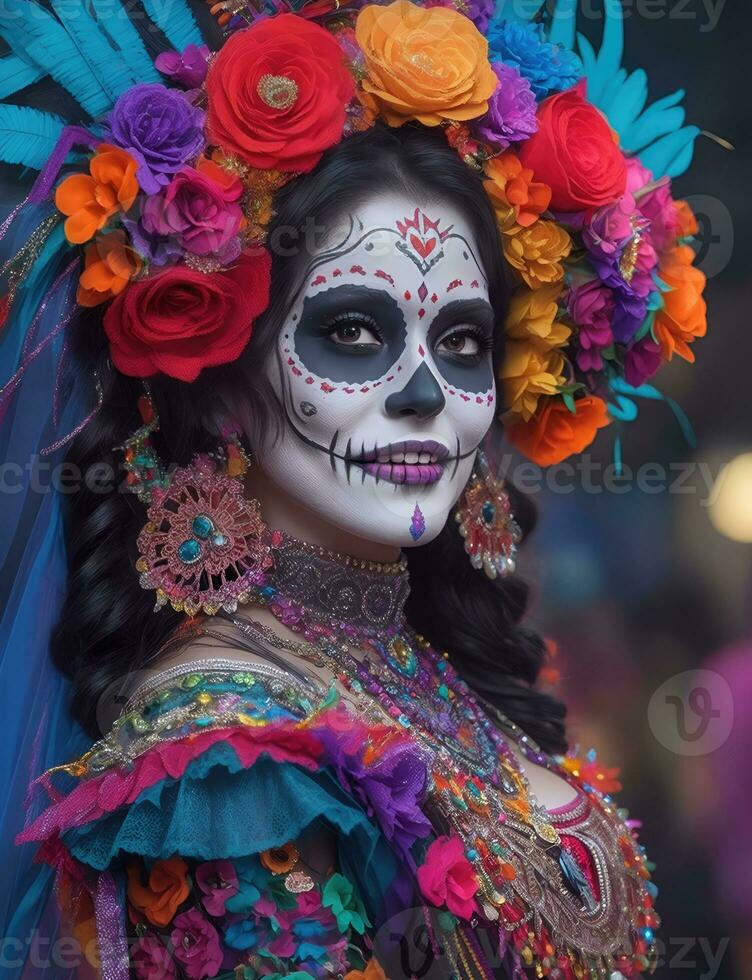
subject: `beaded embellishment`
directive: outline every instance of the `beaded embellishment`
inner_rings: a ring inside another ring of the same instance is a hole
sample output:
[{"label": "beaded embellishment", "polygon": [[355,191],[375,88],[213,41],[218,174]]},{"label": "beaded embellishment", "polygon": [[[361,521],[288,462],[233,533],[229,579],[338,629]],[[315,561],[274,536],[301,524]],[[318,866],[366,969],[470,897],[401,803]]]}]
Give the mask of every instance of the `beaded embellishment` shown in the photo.
[{"label": "beaded embellishment", "polygon": [[135,567],[141,574],[140,583],[143,588],[157,590],[156,610],[169,603],[173,609],[193,615],[201,611],[213,616],[219,609],[234,613],[239,602],[247,599],[252,588],[263,584],[265,572],[272,564],[270,535],[261,517],[258,502],[244,498],[241,481],[218,472],[216,463],[210,456],[196,456],[191,466],[175,470],[168,489],[155,489],[148,512],[148,521],[138,538],[139,559]]},{"label": "beaded embellishment", "polygon": [[466,488],[455,516],[459,526],[459,531],[464,540],[464,547],[474,568],[483,569],[488,577],[506,576],[514,572],[517,548],[521,535],[520,529],[511,512],[509,497],[505,490],[503,481],[493,475],[479,452],[478,457],[478,470],[474,471]]}]

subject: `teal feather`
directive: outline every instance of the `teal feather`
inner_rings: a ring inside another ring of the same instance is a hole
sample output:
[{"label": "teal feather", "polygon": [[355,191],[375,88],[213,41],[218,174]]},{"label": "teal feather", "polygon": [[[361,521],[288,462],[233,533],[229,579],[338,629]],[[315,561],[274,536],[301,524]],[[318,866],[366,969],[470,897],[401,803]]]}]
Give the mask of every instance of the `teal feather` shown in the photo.
[{"label": "teal feather", "polygon": [[533,19],[539,11],[541,7],[541,0],[496,0],[494,12],[494,16],[500,19],[514,21],[527,22]]},{"label": "teal feather", "polygon": [[33,108],[0,104],[0,160],[6,163],[18,164],[37,170],[41,170],[54,149],[65,124],[63,120],[58,117]]},{"label": "teal feather", "polygon": [[597,51],[586,37],[576,31],[578,0],[558,0],[550,25],[549,39],[570,49],[576,48],[582,61],[587,84],[587,98],[602,111],[618,134],[625,153],[637,154],[658,180],[664,176],[675,177],[684,172],[692,161],[694,143],[700,131],[696,126],[684,126],[685,112],[680,104],[684,94],[681,90],[648,105],[648,77],[642,69],[631,72],[622,67],[624,48],[623,17],[620,0],[602,0],[605,15],[601,44]]},{"label": "teal feather", "polygon": [[143,6],[147,14],[155,24],[165,35],[176,50],[181,51],[190,44],[200,45],[204,43],[203,38],[193,15],[185,0],[142,0]]},{"label": "teal feather", "polygon": [[111,102],[115,102],[119,95],[138,82],[138,76],[129,67],[101,29],[100,25],[90,15],[84,0],[51,0],[51,5],[63,27],[80,52],[80,58],[88,64],[93,74],[99,79]]},{"label": "teal feather", "polygon": [[27,0],[4,0],[0,10],[0,34],[15,53],[31,62],[65,88],[91,116],[101,115],[110,108],[112,101],[101,81],[96,76],[87,62],[83,61],[78,47],[57,20],[40,6]]},{"label": "teal feather", "polygon": [[12,53],[0,59],[0,99],[4,99],[12,95],[43,77],[45,72],[16,54]]},{"label": "teal feather", "polygon": [[155,83],[163,80],[148,53],[141,37],[128,16],[124,7],[118,6],[114,13],[112,7],[112,0],[91,0],[91,8],[99,28],[110,40],[130,67],[136,79],[144,83]]}]

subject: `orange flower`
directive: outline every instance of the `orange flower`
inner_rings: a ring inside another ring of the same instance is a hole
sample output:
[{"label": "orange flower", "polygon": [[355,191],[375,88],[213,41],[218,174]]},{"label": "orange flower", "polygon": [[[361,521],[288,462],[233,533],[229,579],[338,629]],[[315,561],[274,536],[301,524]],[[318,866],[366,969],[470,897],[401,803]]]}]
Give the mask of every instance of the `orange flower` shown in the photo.
[{"label": "orange flower", "polygon": [[562,284],[557,282],[534,290],[522,286],[512,295],[506,325],[507,336],[519,340],[531,339],[548,348],[561,347],[566,344],[571,334],[571,328],[557,319],[559,310],[557,300],[562,291]]},{"label": "orange flower", "polygon": [[484,180],[484,187],[496,209],[502,227],[506,227],[509,213],[513,214],[514,222],[522,227],[528,227],[536,222],[540,214],[549,207],[551,196],[551,190],[546,184],[533,181],[533,171],[523,167],[517,155],[513,151],[509,150],[486,163],[485,171],[488,179]]},{"label": "orange flower", "polygon": [[681,238],[690,238],[696,236],[699,230],[696,218],[688,202],[682,200],[674,201],[678,224],[678,233]]},{"label": "orange flower", "polygon": [[487,42],[469,18],[448,7],[423,8],[406,0],[395,0],[387,5],[369,4],[360,11],[356,24],[356,39],[364,55],[366,74],[362,82],[361,97],[366,106],[377,110],[391,126],[399,126],[412,118],[432,127],[446,120],[464,121],[476,118],[487,111],[489,99],[499,82],[489,63]]},{"label": "orange flower", "polygon": [[64,228],[67,239],[74,244],[81,244],[91,239],[97,231],[104,227],[109,218],[118,211],[127,211],[135,201],[138,191],[136,175],[137,163],[126,151],[107,144],[101,144],[89,164],[90,175],[74,174],[63,180],[56,190],[55,203],[59,211],[68,216]]},{"label": "orange flower", "polygon": [[600,397],[588,396],[575,401],[576,412],[572,413],[560,398],[547,398],[544,405],[534,418],[513,424],[506,429],[506,434],[511,444],[531,460],[541,466],[555,465],[569,456],[583,451],[594,439],[598,429],[610,423],[605,402]]},{"label": "orange flower", "polygon": [[527,228],[515,225],[503,234],[504,253],[509,263],[518,273],[520,277],[532,290],[548,283],[559,282],[564,276],[562,260],[570,254],[573,242],[566,230],[554,222],[541,219]]},{"label": "orange flower", "polygon": [[170,924],[180,906],[188,896],[190,891],[187,879],[188,865],[180,858],[176,857],[168,859],[156,861],[148,874],[148,885],[142,885],[142,867],[138,864],[133,864],[127,867],[128,878],[127,895],[130,902],[138,912],[142,913],[150,923],[161,928]]},{"label": "orange flower", "polygon": [[271,848],[260,853],[259,857],[261,864],[274,874],[279,875],[283,874],[291,870],[297,863],[299,859],[299,853],[294,844],[291,842],[279,847]]},{"label": "orange flower", "polygon": [[564,359],[560,353],[553,349],[547,349],[529,341],[509,341],[507,345],[499,376],[504,383],[505,403],[510,413],[527,421],[535,413],[540,396],[554,394],[565,383],[564,370]]},{"label": "orange flower", "polygon": [[386,975],[376,959],[371,959],[365,967],[363,971],[356,970],[350,971],[345,975],[344,980],[387,980]]},{"label": "orange flower", "polygon": [[77,298],[78,304],[85,307],[93,307],[105,302],[122,292],[131,280],[141,270],[141,260],[131,247],[127,244],[125,236],[122,232],[117,231],[103,236],[87,248],[85,258],[85,269],[80,277]]},{"label": "orange flower", "polygon": [[684,245],[670,251],[659,267],[658,274],[660,279],[670,287],[669,291],[663,294],[663,308],[656,313],[653,331],[665,359],[670,361],[675,353],[689,362],[694,362],[695,357],[689,345],[698,337],[704,336],[707,330],[706,304],[702,296],[706,281],[705,275],[692,264],[695,256],[691,247]]},{"label": "orange flower", "polygon": [[562,761],[562,767],[580,782],[594,787],[602,793],[607,794],[619,792],[622,788],[619,778],[620,772],[619,767],[607,767],[601,764],[596,758],[592,759],[568,756]]}]

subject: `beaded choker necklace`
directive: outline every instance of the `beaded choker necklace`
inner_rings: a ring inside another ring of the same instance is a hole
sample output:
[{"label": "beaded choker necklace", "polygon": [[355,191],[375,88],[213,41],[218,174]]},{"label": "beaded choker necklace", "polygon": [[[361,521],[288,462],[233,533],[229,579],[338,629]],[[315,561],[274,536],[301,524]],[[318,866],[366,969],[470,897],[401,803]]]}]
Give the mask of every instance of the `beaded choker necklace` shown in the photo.
[{"label": "beaded choker necklace", "polygon": [[387,564],[358,559],[311,545],[275,530],[273,537],[273,566],[266,574],[264,585],[254,590],[254,599],[268,606],[282,623],[292,628],[302,623],[326,626],[357,644],[370,637],[395,637],[404,623],[403,611],[409,594],[409,578],[405,559]]}]

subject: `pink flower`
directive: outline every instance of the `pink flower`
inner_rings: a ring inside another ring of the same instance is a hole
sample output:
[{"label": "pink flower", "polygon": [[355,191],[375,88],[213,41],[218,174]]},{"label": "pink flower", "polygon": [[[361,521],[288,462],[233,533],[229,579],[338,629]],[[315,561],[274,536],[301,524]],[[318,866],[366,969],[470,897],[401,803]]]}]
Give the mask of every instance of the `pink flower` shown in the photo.
[{"label": "pink flower", "polygon": [[137,940],[134,944],[131,953],[131,961],[137,980],[171,980],[176,977],[176,968],[170,953],[160,940],[155,935],[145,935]]},{"label": "pink flower", "polygon": [[215,976],[221,967],[223,956],[218,933],[212,924],[202,916],[198,910],[194,908],[176,916],[170,938],[174,948],[174,956],[183,966],[186,976],[194,980],[200,980]]},{"label": "pink flower", "polygon": [[577,363],[582,371],[601,370],[603,366],[601,354],[602,349],[614,341],[611,325],[615,304],[612,291],[598,280],[594,279],[570,290],[567,299],[567,308],[570,316],[579,327],[578,342]]},{"label": "pink flower", "polygon": [[627,383],[636,387],[641,385],[656,373],[663,360],[660,346],[648,335],[633,346],[625,355],[624,374]]},{"label": "pink flower", "polygon": [[233,864],[228,860],[217,860],[202,863],[196,868],[195,877],[197,885],[204,896],[202,902],[207,912],[213,916],[220,916],[224,914],[226,900],[238,893],[238,880]]},{"label": "pink flower", "polygon": [[467,921],[477,909],[474,897],[480,886],[471,864],[465,855],[462,842],[458,837],[441,836],[432,842],[427,851],[424,863],[417,870],[418,881],[423,895],[436,906],[445,905],[451,913]]},{"label": "pink flower", "polygon": [[231,246],[229,255],[223,257],[231,261],[239,255],[240,245],[236,238],[243,219],[242,210],[238,202],[242,194],[242,185],[239,179],[223,170],[211,161],[201,160],[197,169],[183,166],[163,192],[146,199],[141,220],[144,229],[148,234],[172,237],[182,249],[197,255],[224,253]]}]

